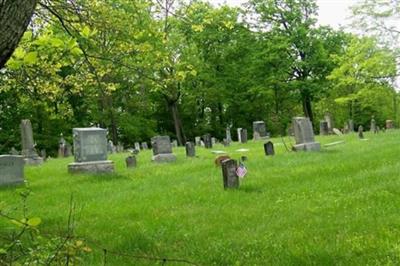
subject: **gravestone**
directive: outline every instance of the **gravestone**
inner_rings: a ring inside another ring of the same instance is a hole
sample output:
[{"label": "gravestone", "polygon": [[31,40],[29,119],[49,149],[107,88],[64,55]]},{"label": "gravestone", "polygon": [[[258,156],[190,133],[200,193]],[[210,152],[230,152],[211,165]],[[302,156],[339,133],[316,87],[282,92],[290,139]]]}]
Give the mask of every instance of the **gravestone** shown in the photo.
[{"label": "gravestone", "polygon": [[24,160],[25,164],[32,165],[39,165],[43,163],[43,159],[38,155],[36,150],[35,147],[33,136],[32,126],[30,120],[22,120],[21,123],[21,133],[22,147],[22,151],[21,153],[24,158]]},{"label": "gravestone", "polygon": [[268,141],[268,142],[264,144],[264,149],[266,157],[267,156],[271,156],[275,155],[274,146],[272,142],[270,141]]},{"label": "gravestone", "polygon": [[211,139],[212,145],[215,145],[217,141],[216,138],[212,137]]},{"label": "gravestone", "polygon": [[203,137],[204,147],[208,149],[213,147],[211,135],[210,134],[207,134],[203,135]]},{"label": "gravestone", "polygon": [[224,147],[226,147],[230,146],[230,142],[228,140],[227,142],[227,138],[226,140],[224,137],[223,142]]},{"label": "gravestone", "polygon": [[141,145],[143,150],[147,150],[148,149],[148,145],[147,142],[142,142],[142,144]]},{"label": "gravestone", "polygon": [[236,172],[237,168],[237,161],[232,159],[229,159],[222,161],[221,165],[222,167],[223,181],[224,187],[225,189],[234,188],[239,188],[239,178]]},{"label": "gravestone", "polygon": [[354,133],[355,128],[354,127],[354,121],[351,119],[349,119],[347,123],[348,125],[348,130],[350,133]]},{"label": "gravestone", "polygon": [[72,156],[72,145],[66,141],[65,144],[65,157],[69,157]]},{"label": "gravestone", "polygon": [[109,140],[107,145],[107,149],[110,154],[114,153],[115,151],[115,147],[112,140]]},{"label": "gravestone", "polygon": [[293,127],[295,136],[296,144],[293,148],[297,151],[319,151],[321,147],[319,142],[315,142],[314,135],[314,134],[311,122],[309,118],[303,117],[297,117],[293,118]]},{"label": "gravestone", "polygon": [[240,143],[247,143],[248,138],[247,137],[247,129],[241,129],[240,132]]},{"label": "gravestone", "polygon": [[344,134],[348,134],[349,132],[349,126],[347,122],[345,124],[344,122],[343,133]]},{"label": "gravestone", "polygon": [[364,137],[363,133],[364,129],[363,131],[363,127],[361,124],[358,128],[358,135],[360,139],[363,139]]},{"label": "gravestone", "polygon": [[137,164],[136,156],[129,156],[125,159],[126,163],[126,167],[129,168],[135,168]]},{"label": "gravestone", "polygon": [[326,122],[328,123],[328,128],[329,134],[333,133],[333,127],[334,129],[333,120],[331,115],[328,111],[327,113],[325,113],[324,117]]},{"label": "gravestone", "polygon": [[225,139],[227,143],[228,143],[232,142],[231,131],[230,132],[230,127],[226,127],[226,137]]},{"label": "gravestone", "polygon": [[195,146],[193,142],[186,142],[185,146],[186,150],[186,156],[189,157],[195,157]]},{"label": "gravestone", "polygon": [[374,118],[375,117],[372,117],[370,127],[370,131],[374,133],[377,133],[377,129],[376,122]]},{"label": "gravestone", "polygon": [[386,129],[393,129],[394,127],[394,121],[392,120],[386,120]]},{"label": "gravestone", "polygon": [[42,157],[44,161],[47,161],[47,153],[45,149],[41,149],[40,152],[41,159]]},{"label": "gravestone", "polygon": [[320,121],[320,135],[326,136],[324,135],[329,135],[329,131],[328,122],[324,120]]},{"label": "gravestone", "polygon": [[201,137],[197,136],[195,138],[195,145],[197,146],[201,146]]},{"label": "gravestone", "polygon": [[173,140],[171,143],[172,147],[175,147],[173,148],[178,147],[178,143],[177,140]]},{"label": "gravestone", "polygon": [[170,138],[169,136],[156,136],[151,139],[151,143],[153,151],[153,154],[152,161],[159,163],[176,161],[176,157],[172,152],[172,147],[171,143]]},{"label": "gravestone", "polygon": [[24,160],[23,156],[9,155],[0,155],[0,186],[4,186],[22,183],[24,182]]},{"label": "gravestone", "polygon": [[124,147],[122,143],[118,143],[116,147],[116,152],[120,153],[124,151]]},{"label": "gravestone", "polygon": [[241,134],[242,128],[237,128],[237,132],[238,142],[241,143]]},{"label": "gravestone", "polygon": [[135,150],[140,151],[140,146],[139,142],[135,142],[134,144]]},{"label": "gravestone", "polygon": [[65,157],[66,147],[66,142],[64,138],[63,139],[63,135],[61,132],[60,137],[58,151],[58,157],[61,158]]},{"label": "gravestone", "polygon": [[93,128],[73,128],[74,154],[75,162],[68,165],[68,169],[69,173],[82,173],[86,172],[93,173],[110,173],[114,171],[114,163],[107,159],[108,152],[107,151],[107,129],[98,128],[93,127]]},{"label": "gravestone", "polygon": [[267,137],[266,126],[264,121],[256,121],[254,122],[253,123],[253,139],[256,140],[262,139],[266,137]]}]

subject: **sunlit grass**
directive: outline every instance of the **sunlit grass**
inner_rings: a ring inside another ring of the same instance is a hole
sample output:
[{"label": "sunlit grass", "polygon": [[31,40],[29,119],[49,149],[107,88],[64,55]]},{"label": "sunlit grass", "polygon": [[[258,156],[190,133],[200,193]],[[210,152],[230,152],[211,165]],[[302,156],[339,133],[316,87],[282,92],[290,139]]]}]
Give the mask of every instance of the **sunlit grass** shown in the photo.
[{"label": "sunlit grass", "polygon": [[[126,170],[124,160],[128,154],[116,154],[109,157],[116,163],[116,173],[112,175],[95,176],[89,175],[71,175],[67,173],[67,165],[72,159],[53,159],[39,167],[27,167],[26,178],[34,194],[29,199],[29,209],[31,213],[42,218],[41,230],[53,233],[66,226],[70,194],[78,205],[76,234],[97,244],[92,246],[93,252],[85,258],[85,265],[98,265],[102,263],[102,251],[98,246],[124,253],[188,259],[203,265],[269,265],[306,264],[324,265],[331,264],[400,264],[400,131],[375,134],[366,133],[366,141],[359,140],[356,135],[332,136],[316,138],[323,144],[345,139],[345,144],[324,148],[321,152],[307,153],[286,151],[281,139],[274,139],[276,154],[273,158],[264,156],[263,141],[240,145],[236,143],[226,148],[219,144],[213,148],[226,151],[235,159],[246,154],[248,173],[238,190],[224,191],[221,170],[214,163],[215,155],[209,150],[197,147],[198,158],[186,159],[184,148],[178,148],[173,151],[179,157],[176,163],[158,165],[151,162],[151,151],[141,152],[138,156],[138,168]],[[153,265],[154,261],[136,260],[111,255],[107,260],[110,265]],[[2,188],[0,192],[1,200],[6,202],[8,206],[18,206],[19,199],[15,188]],[[240,148],[248,148],[250,152],[234,152]],[[1,230],[7,230],[8,226],[2,221]]]}]

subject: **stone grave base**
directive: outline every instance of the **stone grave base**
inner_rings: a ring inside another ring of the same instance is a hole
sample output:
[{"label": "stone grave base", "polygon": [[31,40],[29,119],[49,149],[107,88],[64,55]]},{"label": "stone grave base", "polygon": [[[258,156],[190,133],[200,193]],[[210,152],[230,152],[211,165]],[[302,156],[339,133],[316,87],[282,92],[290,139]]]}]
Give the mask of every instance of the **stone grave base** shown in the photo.
[{"label": "stone grave base", "polygon": [[105,173],[110,173],[114,172],[114,163],[109,160],[105,160],[107,161],[103,161],[83,162],[76,162],[68,164],[68,172],[73,174],[78,173],[100,173],[98,174]]},{"label": "stone grave base", "polygon": [[27,165],[31,165],[35,166],[43,164],[43,158],[39,157],[25,157],[24,160],[24,164]]},{"label": "stone grave base", "polygon": [[294,145],[294,149],[297,151],[319,151],[321,150],[321,146],[320,143],[316,142],[313,142],[309,143],[305,143]]},{"label": "stone grave base", "polygon": [[176,161],[176,157],[175,155],[171,153],[172,154],[159,154],[152,157],[152,161],[159,163],[170,162],[174,162]]}]

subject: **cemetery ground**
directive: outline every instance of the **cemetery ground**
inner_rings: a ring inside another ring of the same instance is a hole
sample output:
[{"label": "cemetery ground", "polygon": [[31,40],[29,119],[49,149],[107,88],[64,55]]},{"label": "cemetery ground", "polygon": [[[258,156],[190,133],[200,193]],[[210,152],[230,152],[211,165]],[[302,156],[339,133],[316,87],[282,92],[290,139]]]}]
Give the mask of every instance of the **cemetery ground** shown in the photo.
[{"label": "cemetery ground", "polygon": [[[115,163],[116,173],[111,175],[69,175],[66,167],[74,158],[51,159],[41,166],[26,168],[25,175],[33,194],[28,199],[28,210],[31,215],[41,217],[42,222],[39,228],[42,232],[56,233],[66,226],[71,192],[76,206],[76,235],[86,240],[92,251],[83,257],[82,265],[102,265],[104,257],[103,249],[108,249],[107,265],[155,265],[163,262],[132,258],[128,255],[186,259],[200,265],[274,265],[305,264],[326,265],[339,264],[378,265],[383,264],[392,265],[400,263],[400,130],[377,134],[365,133],[366,140],[359,140],[356,134],[337,136],[316,137],[323,144],[344,140],[344,144],[323,148],[321,152],[287,152],[280,138],[274,138],[276,156],[266,157],[263,150],[263,141],[242,144],[234,143],[228,148],[218,144],[212,149],[196,148],[197,158],[186,158],[184,148],[173,148],[178,161],[168,164],[155,164],[151,162],[152,150],[141,152],[138,156],[138,167],[130,170],[125,167],[127,153],[109,155]],[[210,150],[225,150],[234,160],[245,154],[248,158],[246,165],[248,173],[237,190],[223,190],[221,168],[214,165],[215,156]],[[1,200],[16,217],[22,212],[16,187],[0,188]],[[0,220],[1,235],[13,228],[8,221]],[[249,152],[236,152],[241,148],[247,148]],[[166,265],[184,265],[176,261]],[[284,142],[294,144],[287,136]],[[111,252],[127,255],[126,257]]]}]

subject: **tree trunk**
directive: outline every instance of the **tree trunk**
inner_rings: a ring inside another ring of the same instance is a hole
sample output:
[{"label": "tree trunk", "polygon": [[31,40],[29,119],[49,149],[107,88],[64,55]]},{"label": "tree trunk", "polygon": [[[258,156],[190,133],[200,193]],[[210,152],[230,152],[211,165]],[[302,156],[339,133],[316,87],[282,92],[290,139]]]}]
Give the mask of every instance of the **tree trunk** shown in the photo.
[{"label": "tree trunk", "polygon": [[27,28],[29,24],[36,6],[39,0],[0,0],[0,69],[3,68],[6,63],[16,48],[19,42]]},{"label": "tree trunk", "polygon": [[313,115],[311,99],[309,95],[305,93],[303,93],[302,96],[302,102],[304,115],[309,118],[312,123],[313,123],[314,119]]},{"label": "tree trunk", "polygon": [[170,101],[169,104],[169,106],[171,110],[173,120],[176,134],[177,138],[177,140],[180,146],[184,145],[185,142],[186,144],[186,138],[183,132],[183,129],[178,109],[177,102],[175,101]]}]

